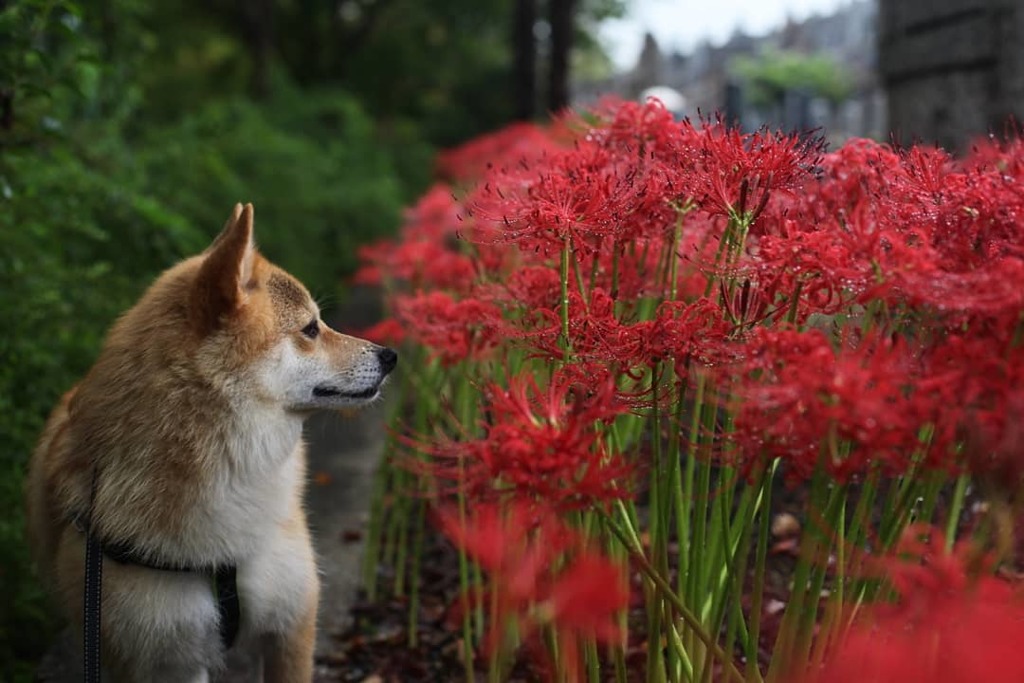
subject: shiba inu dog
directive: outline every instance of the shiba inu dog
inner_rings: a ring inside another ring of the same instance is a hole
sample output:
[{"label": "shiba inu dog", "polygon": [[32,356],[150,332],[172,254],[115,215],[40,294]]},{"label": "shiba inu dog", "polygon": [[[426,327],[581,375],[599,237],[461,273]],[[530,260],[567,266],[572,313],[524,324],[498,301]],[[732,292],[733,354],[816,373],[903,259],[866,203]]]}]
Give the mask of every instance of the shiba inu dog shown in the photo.
[{"label": "shiba inu dog", "polygon": [[260,255],[253,245],[253,206],[237,206],[221,233],[206,251],[165,271],[134,306],[115,323],[94,366],[53,411],[31,461],[26,485],[30,539],[39,566],[74,625],[82,629],[84,559],[87,536],[103,548],[101,632],[104,681],[173,682],[209,681],[222,668],[227,648],[256,648],[262,653],[266,681],[307,681],[311,680],[319,584],[303,503],[306,464],[301,436],[303,419],[314,410],[356,407],[375,400],[398,357],[393,350],[335,332],[321,321],[318,308],[303,285]]}]

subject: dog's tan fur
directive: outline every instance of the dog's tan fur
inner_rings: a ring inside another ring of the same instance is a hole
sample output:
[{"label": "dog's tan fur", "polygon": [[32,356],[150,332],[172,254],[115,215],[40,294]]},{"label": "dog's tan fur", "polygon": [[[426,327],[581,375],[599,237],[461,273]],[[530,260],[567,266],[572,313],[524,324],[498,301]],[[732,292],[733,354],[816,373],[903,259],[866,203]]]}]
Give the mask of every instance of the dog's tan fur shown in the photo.
[{"label": "dog's tan fur", "polygon": [[[238,206],[210,249],[167,270],[112,328],[97,362],[81,382],[66,394],[50,417],[31,462],[27,483],[29,532],[38,564],[74,625],[81,627],[84,550],[84,534],[69,520],[90,510],[91,481],[97,472],[91,526],[101,539],[125,543],[156,560],[198,566],[236,564],[243,619],[236,647],[259,648],[264,656],[266,681],[304,681],[311,679],[319,582],[303,507],[306,466],[301,434],[302,421],[311,410],[347,408],[372,401],[387,372],[379,346],[337,333],[319,321],[313,337],[308,326],[319,319],[319,310],[302,284],[254,251],[252,206]],[[218,612],[208,576],[164,571],[104,561],[102,631],[105,681],[203,681],[223,666],[224,656],[218,635]]]}]

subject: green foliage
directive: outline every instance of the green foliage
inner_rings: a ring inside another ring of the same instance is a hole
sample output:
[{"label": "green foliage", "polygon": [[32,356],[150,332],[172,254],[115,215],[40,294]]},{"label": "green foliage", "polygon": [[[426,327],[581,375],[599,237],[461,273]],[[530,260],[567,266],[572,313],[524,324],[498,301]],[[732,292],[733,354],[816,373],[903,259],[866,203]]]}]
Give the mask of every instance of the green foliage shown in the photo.
[{"label": "green foliage", "polygon": [[197,235],[179,218],[152,200],[97,175],[87,163],[59,147],[40,157],[27,154],[8,154],[3,157],[0,208],[0,290],[4,293],[0,316],[0,427],[5,447],[0,455],[0,505],[11,512],[0,521],[0,581],[5,587],[9,608],[0,614],[0,678],[8,680],[38,657],[52,627],[41,592],[32,579],[23,532],[21,477],[26,457],[56,399],[90,366],[107,325],[127,306],[171,253],[182,253],[195,244]]},{"label": "green foliage", "polygon": [[213,103],[173,125],[148,132],[136,161],[147,193],[160,198],[168,206],[211,230],[221,225],[235,201],[252,201],[256,208],[257,238],[264,253],[303,280],[315,292],[333,294],[342,277],[353,271],[357,244],[394,229],[403,198],[386,151],[374,143],[372,124],[355,101],[339,93],[306,93],[263,108],[241,99]]},{"label": "green foliage", "polygon": [[852,74],[826,54],[809,55],[801,53],[782,51],[773,51],[756,57],[739,57],[732,63],[736,73],[745,78],[750,85],[750,101],[755,106],[770,106],[780,102],[785,92],[794,90],[803,91],[825,99],[832,103],[840,102],[849,96],[853,87]]}]

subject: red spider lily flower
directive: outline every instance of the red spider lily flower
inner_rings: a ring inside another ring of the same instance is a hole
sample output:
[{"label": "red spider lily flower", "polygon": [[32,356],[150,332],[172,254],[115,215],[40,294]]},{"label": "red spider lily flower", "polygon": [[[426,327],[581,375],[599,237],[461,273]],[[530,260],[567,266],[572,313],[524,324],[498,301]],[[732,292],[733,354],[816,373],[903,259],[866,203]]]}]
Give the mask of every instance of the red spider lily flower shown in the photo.
[{"label": "red spider lily flower", "polygon": [[927,368],[924,381],[937,386],[942,393],[941,412],[936,425],[955,432],[955,436],[964,442],[965,463],[972,473],[993,483],[1001,489],[1016,493],[1024,479],[1024,434],[1021,430],[1024,421],[1024,348],[1014,346],[1004,330],[975,325],[979,329],[948,336],[930,350],[926,358]]},{"label": "red spider lily flower", "polygon": [[567,243],[579,254],[591,254],[605,238],[615,238],[640,188],[629,168],[618,162],[616,157],[592,141],[582,141],[571,149],[550,155],[531,163],[493,170],[466,202],[475,221],[474,238],[484,242],[516,242],[524,249],[552,254],[559,253]]},{"label": "red spider lily flower", "polygon": [[904,228],[891,211],[878,200],[886,191],[887,179],[901,163],[900,157],[889,148],[870,141],[854,140],[821,159],[818,177],[805,183],[803,189],[786,207],[787,213],[759,226],[755,260],[750,268],[762,277],[779,279],[779,291],[801,295],[797,304],[798,322],[814,311],[831,315],[854,303],[884,297],[893,287],[891,278],[885,278],[881,260],[898,268],[912,269],[921,266],[920,254],[901,262],[889,258],[894,244],[903,241],[898,232]]},{"label": "red spider lily flower", "polygon": [[[604,361],[609,363],[626,359],[620,352],[618,343],[623,326],[615,311],[615,301],[600,287],[590,293],[589,301],[585,301],[577,292],[569,292],[569,340],[574,358],[584,362]],[[529,320],[535,326],[523,330],[520,335],[539,355],[555,359],[562,359],[564,352],[561,345],[562,323],[558,309],[538,309],[536,318]]]},{"label": "red spider lily flower", "polygon": [[728,348],[733,327],[724,318],[722,310],[709,299],[702,298],[692,303],[676,302],[666,302],[659,306],[654,320],[637,323],[624,329],[620,337],[618,346],[624,367],[629,368],[637,366],[650,367],[656,362],[671,361],[678,379],[686,379],[692,361],[705,365],[714,365],[723,362],[729,355]]},{"label": "red spider lily flower", "polygon": [[[802,683],[839,683],[867,681],[874,683],[906,683],[910,681],[940,681],[951,683],[1024,680],[1024,658],[1020,654],[1020,645],[1024,640],[1024,601],[1011,585],[986,573],[962,546],[947,555],[941,535],[936,530],[927,542],[905,539],[894,554],[879,564],[899,595],[896,603],[871,606],[830,654],[822,668],[799,677]],[[911,528],[913,535],[921,530]]]},{"label": "red spider lily flower", "polygon": [[789,481],[807,480],[820,464],[840,483],[864,474],[877,465],[889,474],[903,474],[917,456],[926,452],[932,466],[950,466],[945,458],[949,453],[948,433],[937,429],[928,443],[921,443],[921,428],[936,424],[945,394],[938,383],[915,387],[922,374],[920,353],[916,353],[904,342],[866,334],[856,345],[843,344],[837,352],[822,332],[769,331],[762,328],[755,332],[745,349],[746,359],[740,364],[745,374],[734,389],[740,400],[733,440],[747,459],[743,464],[748,466],[759,457],[782,457]]},{"label": "red spider lily flower", "polygon": [[544,563],[524,562],[527,541],[531,532],[539,529],[547,543],[536,546],[534,555],[546,560],[558,555],[566,548],[568,536],[554,515],[546,514],[546,508],[537,508],[523,501],[516,501],[506,505],[486,503],[477,504],[463,519],[455,510],[443,509],[437,513],[442,530],[457,547],[463,550],[489,572],[500,573],[507,578],[515,577],[508,587],[518,589],[510,594],[517,599],[528,599],[535,596],[531,576],[546,568]]},{"label": "red spider lily flower", "polygon": [[545,153],[556,149],[558,145],[554,138],[537,125],[530,123],[514,123],[500,130],[477,137],[455,148],[443,151],[438,155],[437,164],[438,173],[441,177],[458,182],[471,182],[482,176],[489,167],[504,163],[513,164],[541,156]]},{"label": "red spider lily flower", "polygon": [[808,186],[791,212],[792,221],[783,223],[760,246],[768,266],[803,272],[805,279],[820,279],[821,285],[833,291],[844,289],[853,292],[861,303],[876,299],[949,315],[991,315],[1020,307],[1019,293],[1008,291],[1004,283],[1017,276],[1023,256],[1020,214],[1024,209],[1024,196],[1017,180],[1001,171],[998,165],[957,162],[942,151],[916,147],[899,154],[879,145],[860,142],[848,145],[823,159],[823,180]]},{"label": "red spider lily flower", "polygon": [[526,265],[513,271],[501,286],[503,290],[498,297],[509,308],[521,308],[526,311],[535,311],[539,309],[553,310],[558,306],[560,297],[560,276],[554,268],[547,266]]},{"label": "red spider lily flower", "polygon": [[454,511],[445,511],[439,514],[443,531],[454,543],[479,563],[488,573],[488,590],[493,608],[486,644],[489,651],[502,646],[506,632],[513,628],[517,637],[539,651],[537,636],[542,627],[552,625],[558,636],[559,657],[569,681],[580,680],[582,644],[589,639],[611,644],[620,642],[623,636],[615,617],[628,606],[629,594],[623,569],[587,545],[579,533],[561,523],[548,507],[533,507],[519,501],[503,510],[496,505],[481,505],[462,518]]},{"label": "red spider lily flower", "polygon": [[473,298],[456,300],[446,293],[436,291],[420,294],[396,296],[393,302],[396,320],[407,330],[409,337],[426,347],[432,356],[438,357],[447,366],[469,358],[479,358],[499,344],[502,321],[501,310],[493,304]]},{"label": "red spider lily flower", "polygon": [[461,204],[456,200],[451,187],[442,183],[437,183],[427,190],[413,206],[405,211],[402,232],[408,238],[419,240],[431,240],[440,242],[456,235],[461,225],[460,215],[462,211]]},{"label": "red spider lily flower", "polygon": [[621,628],[609,618],[622,610],[628,602],[628,592],[624,584],[622,568],[608,559],[595,553],[577,557],[571,566],[566,568],[552,585],[547,610],[551,620],[557,624],[561,630],[577,632],[602,642],[614,642],[621,637]]},{"label": "red spider lily flower", "polygon": [[393,251],[386,256],[386,267],[390,278],[407,282],[415,289],[442,289],[462,293],[468,292],[476,279],[477,267],[471,257],[454,251],[435,241],[416,240],[403,242],[395,247]]},{"label": "red spider lily flower", "polygon": [[590,131],[590,135],[606,147],[623,151],[640,157],[648,155],[663,159],[671,159],[685,129],[658,99],[649,99],[644,103],[608,99],[598,103],[593,112],[602,122]]},{"label": "red spider lily flower", "polygon": [[1007,177],[1019,181],[1024,180],[1024,129],[1019,122],[1008,130],[1002,139],[992,136],[977,140],[973,144],[970,152],[963,161],[964,167],[968,169],[979,168],[992,169],[1003,174]]},{"label": "red spider lily flower", "polygon": [[416,289],[427,288],[445,289],[457,292],[467,292],[477,278],[477,266],[472,258],[456,251],[437,240],[417,239],[406,239],[400,242],[388,240],[361,247],[358,253],[363,264],[353,277],[352,282],[356,284],[378,285],[386,281],[407,283]]},{"label": "red spider lily flower", "polygon": [[415,289],[444,289],[462,293],[466,293],[477,278],[477,263],[468,255],[458,250],[453,243],[461,223],[458,216],[460,205],[456,202],[447,186],[438,184],[431,188],[416,205],[407,211],[400,240],[386,240],[360,247],[358,253],[363,265],[353,278],[354,282],[361,284],[379,284],[385,280],[408,283]]},{"label": "red spider lily flower", "polygon": [[703,209],[713,215],[743,219],[751,225],[766,207],[773,193],[793,191],[811,178],[811,171],[819,161],[823,141],[816,138],[804,138],[761,130],[751,134],[747,134],[718,120],[714,122],[702,121],[699,130],[687,121],[677,141],[676,155],[680,166],[678,183],[685,194],[694,198]]},{"label": "red spider lily flower", "polygon": [[881,146],[858,142],[824,158],[821,181],[807,185],[803,194],[788,207],[789,216],[771,222],[771,231],[758,242],[757,253],[760,271],[781,273],[793,282],[783,287],[790,292],[799,281],[808,310],[833,314],[855,300],[864,303],[876,299],[940,313],[948,318],[1000,314],[1021,309],[1021,291],[1010,291],[1021,274],[1021,215],[1024,199],[1012,180],[990,168],[965,169],[941,151],[914,148],[901,155]]},{"label": "red spider lily flower", "polygon": [[608,644],[622,643],[623,633],[615,618],[628,605],[630,597],[622,568],[605,557],[592,551],[584,551],[577,555],[552,583],[547,600],[541,604],[539,611],[543,618],[554,624],[559,646],[558,659],[564,665],[566,681],[579,681],[586,680],[581,664],[583,644],[590,640]]},{"label": "red spider lily flower", "polygon": [[628,243],[640,239],[656,238],[670,233],[690,195],[686,194],[687,184],[679,179],[686,164],[679,159],[679,151],[684,133],[693,129],[677,121],[661,102],[652,99],[642,104],[609,100],[600,104],[592,113],[604,121],[588,131],[588,138],[607,150],[627,168],[637,187],[630,212],[622,215],[619,242]]},{"label": "red spider lily flower", "polygon": [[352,284],[377,285],[383,283],[388,255],[396,248],[396,242],[392,240],[381,240],[368,244],[360,245],[357,249],[357,256],[362,265],[351,278]]},{"label": "red spider lily flower", "polygon": [[387,318],[372,326],[353,332],[353,335],[378,344],[396,346],[402,343],[406,336],[406,331],[398,321],[393,318]]},{"label": "red spider lily flower", "polygon": [[425,448],[432,456],[430,463],[412,462],[408,467],[436,478],[442,489],[453,487],[462,488],[478,500],[491,500],[511,493],[528,500],[544,501],[559,510],[576,509],[598,502],[630,495],[629,476],[632,470],[621,455],[608,451],[601,437],[600,424],[607,424],[630,407],[617,397],[613,377],[609,374],[604,381],[581,384],[573,374],[559,372],[553,376],[548,386],[542,389],[532,376],[512,378],[508,389],[493,384],[486,389],[484,437],[453,442],[444,441]]}]

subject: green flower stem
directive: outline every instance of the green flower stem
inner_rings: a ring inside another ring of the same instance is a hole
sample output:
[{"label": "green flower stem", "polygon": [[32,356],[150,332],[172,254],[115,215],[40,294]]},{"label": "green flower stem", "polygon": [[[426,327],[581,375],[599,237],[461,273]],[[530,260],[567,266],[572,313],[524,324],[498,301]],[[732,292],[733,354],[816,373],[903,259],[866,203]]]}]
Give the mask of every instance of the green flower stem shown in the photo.
[{"label": "green flower stem", "polygon": [[627,683],[627,672],[624,648],[620,646],[612,646],[610,656],[614,665],[615,679],[616,683]]},{"label": "green flower stem", "polygon": [[[670,489],[672,504],[675,513],[676,539],[679,549],[678,553],[680,565],[685,561],[687,547],[684,540],[688,538],[688,512],[685,486],[683,482],[682,465],[681,439],[682,423],[686,407],[686,397],[687,383],[686,379],[679,379],[677,386],[677,397],[674,418],[670,428],[670,478],[671,482]],[[677,593],[681,595],[684,584],[684,574],[682,566],[677,568]]]},{"label": "green flower stem", "polygon": [[[388,564],[394,568],[395,572],[392,588],[392,593],[397,597],[405,597],[405,582],[407,571],[408,530],[410,519],[408,494],[400,493],[395,498],[395,503],[392,509],[392,526],[389,536],[389,546],[392,551]],[[412,477],[404,471],[398,471],[396,479],[396,490],[403,492],[412,485]]]},{"label": "green flower stem", "polygon": [[801,296],[803,281],[798,281],[794,290],[790,303],[786,318],[787,322],[791,324],[795,324],[798,316],[799,301]]},{"label": "green flower stem", "polygon": [[[474,669],[475,650],[474,625],[474,617],[483,608],[479,603],[473,608],[470,603],[471,588],[476,596],[482,595],[482,588],[476,580],[478,575],[471,576],[470,560],[464,549],[460,547],[458,551],[458,558],[462,615],[463,650],[462,654],[467,683],[473,683],[475,674]],[[468,431],[471,427],[471,406],[468,394],[468,376],[464,373],[459,373],[460,381],[455,388],[455,408],[458,421]],[[462,460],[459,459],[459,476],[457,490],[457,504],[460,526],[465,526],[467,518],[467,504],[465,490],[465,477]],[[482,634],[482,628],[477,632]]]},{"label": "green flower stem", "polygon": [[678,281],[678,246],[681,239],[682,228],[683,212],[679,210],[673,232],[673,235],[669,251],[670,264],[668,289],[669,293],[669,300],[675,301],[677,297]]},{"label": "green flower stem", "polygon": [[705,289],[704,296],[709,297],[713,291],[717,272],[721,263],[722,257],[725,252],[727,244],[731,238],[731,234],[734,229],[734,219],[730,217],[721,237],[719,243],[715,256],[712,269],[708,276],[708,280]]},{"label": "green flower stem", "polygon": [[584,302],[585,306],[589,307],[589,298],[588,293],[590,290],[585,284],[581,268],[580,260],[576,258],[574,253],[570,253],[570,260],[577,287]]},{"label": "green flower stem", "polygon": [[[743,677],[731,659],[706,632],[700,622],[675,593],[673,589],[651,564],[644,553],[638,537],[633,529],[624,529],[607,513],[602,510],[598,510],[607,523],[607,528],[629,549],[631,556],[637,563],[643,573],[656,589],[661,598],[671,605],[677,614],[697,637],[721,662],[725,673],[730,680],[743,681]],[[624,519],[628,515],[619,503],[619,507]]]},{"label": "green flower stem", "polygon": [[[420,499],[415,502],[416,516],[413,543],[412,564],[410,578],[410,599],[408,619],[408,644],[411,649],[418,646],[418,622],[420,603],[420,574],[426,523],[426,500]],[[423,493],[424,482],[420,481],[420,492]]]},{"label": "green flower stem", "polygon": [[694,671],[692,660],[685,647],[679,634],[679,630],[675,625],[671,607],[668,603],[661,601],[664,611],[663,620],[670,625],[666,637],[670,652],[675,654],[673,661],[677,663],[669,669],[669,680],[675,683],[682,681],[693,681]]},{"label": "green flower stem", "polygon": [[[474,679],[473,612],[470,603],[470,578],[469,561],[465,551],[460,548],[458,556],[462,618],[463,651],[462,653],[464,668],[466,672],[467,681],[471,683]],[[466,518],[465,496],[461,490],[458,494],[458,509],[460,525],[464,525]]]},{"label": "green flower stem", "polygon": [[693,496],[696,473],[696,465],[701,415],[707,383],[707,375],[701,372],[697,378],[695,396],[690,408],[692,412],[687,443],[686,466],[678,502],[677,516],[678,524],[677,532],[678,536],[680,564],[677,580],[677,593],[683,596],[690,569],[695,563],[694,545],[692,539]]},{"label": "green flower stem", "polygon": [[825,639],[825,646],[836,640],[845,629],[848,622],[846,615],[848,611],[852,613],[856,610],[847,610],[846,605],[859,605],[864,597],[868,582],[861,578],[867,554],[864,548],[870,537],[872,521],[871,517],[877,497],[880,472],[876,467],[868,475],[861,489],[858,501],[850,522],[846,546],[843,550],[843,555],[847,558],[842,569],[845,573],[842,598],[845,604],[838,606],[837,620],[832,624],[832,628]]},{"label": "green flower stem", "polygon": [[[378,566],[381,558],[384,523],[388,512],[385,500],[394,487],[395,468],[389,456],[384,458],[374,475],[369,526],[362,564],[363,583],[370,601],[376,600],[379,585],[378,576]],[[393,425],[402,406],[409,387],[411,372],[399,372],[395,396],[387,423]],[[389,433],[385,443],[384,454],[393,454],[396,445],[394,435]],[[416,350],[413,355],[419,355]]]},{"label": "green flower stem", "polygon": [[600,254],[605,244],[605,240],[602,236],[599,240],[598,246],[593,255],[591,263],[587,292],[592,292],[596,284],[597,277],[600,271]]},{"label": "green flower stem", "polygon": [[[800,624],[800,616],[803,612],[811,571],[811,566],[817,554],[817,534],[807,527],[801,540],[799,557],[792,581],[792,591],[782,619],[779,632],[775,643],[767,677],[769,683],[779,682],[786,668],[793,664],[793,651],[796,646]],[[809,506],[811,510],[825,510],[829,476],[820,464],[811,480],[811,488],[809,496]]]},{"label": "green flower stem", "polygon": [[746,649],[747,665],[746,677],[748,681],[762,682],[758,659],[766,570],[766,565],[771,523],[771,501],[775,475],[780,461],[776,458],[767,467],[761,481],[763,498],[756,550],[755,566],[751,600],[749,632]]},{"label": "green flower stem", "polygon": [[[378,571],[381,549],[383,525],[383,519],[385,515],[385,496],[390,488],[389,484],[392,474],[392,467],[390,461],[386,458],[375,473],[374,478],[369,525],[362,564],[363,585],[369,601],[376,601],[379,583],[378,578]],[[391,445],[386,447],[385,452],[391,452]],[[388,438],[389,445],[392,440]]]},{"label": "green flower stem", "polygon": [[[492,649],[488,658],[488,683],[501,683],[505,677],[507,644],[507,640],[512,639],[518,635],[503,631],[498,645]],[[498,593],[492,591],[489,600],[489,612],[493,620],[497,615]]]},{"label": "green flower stem", "polygon": [[955,484],[952,498],[950,504],[950,508],[945,530],[945,548],[947,553],[951,552],[955,543],[960,519],[964,505],[967,487],[970,480],[968,474],[961,474],[957,479]]},{"label": "green flower stem", "polygon": [[[652,464],[650,472],[649,501],[649,534],[652,558],[657,570],[664,575],[668,575],[667,540],[667,513],[664,503],[664,465],[661,444],[662,423],[658,400],[654,400],[652,408],[651,419]],[[665,674],[662,670],[663,663],[660,645],[662,638],[662,623],[663,617],[660,601],[649,599],[645,601],[647,609],[648,648],[647,653],[648,680],[664,680]],[[650,381],[652,395],[657,396],[662,364],[656,363],[652,371]],[[674,669],[675,659],[674,650],[669,649],[668,671]]]},{"label": "green flower stem", "polygon": [[648,647],[647,651],[646,676],[647,683],[664,683],[667,677],[665,672],[664,661],[661,655],[661,603],[657,598],[656,587],[648,581],[644,583],[644,598],[647,616]]},{"label": "green flower stem", "polygon": [[919,513],[915,521],[919,521],[927,524],[931,524],[938,504],[940,495],[947,482],[947,478],[940,472],[932,472],[929,476],[924,488],[924,492],[921,498],[921,503],[919,507]]},{"label": "green flower stem", "polygon": [[[730,524],[731,501],[726,501],[731,496],[719,496],[724,506],[728,503],[729,507],[723,511],[724,531],[723,535],[726,541],[727,560],[719,571],[719,577],[715,584],[709,587],[709,593],[714,596],[709,632],[720,633],[725,624],[725,647],[730,648],[734,645],[742,616],[742,610],[738,609],[741,598],[756,514],[763,500],[761,485],[745,485],[737,507],[734,520],[737,524]],[[711,659],[707,659],[700,680],[710,682],[712,672]],[[723,472],[723,477],[732,476],[730,472]],[[738,526],[739,533],[734,534]]]},{"label": "green flower stem", "polygon": [[611,289],[610,295],[613,300],[618,300],[619,280],[620,254],[621,252],[620,245],[616,243],[613,251]]},{"label": "green flower stem", "polygon": [[[841,548],[844,540],[845,515],[847,492],[846,486],[834,486],[831,491],[830,500],[823,516],[825,527],[821,532],[814,557],[809,589],[804,603],[800,621],[795,660],[802,663],[809,660],[824,582],[828,571],[828,561],[830,549],[837,546]],[[837,582],[841,582],[841,577],[837,577]]]},{"label": "green flower stem", "polygon": [[[399,597],[404,596],[409,579],[410,561],[407,555],[410,549],[409,535],[413,512],[416,502],[409,494],[410,489],[420,490],[421,484],[411,473],[399,467],[395,478],[396,486],[393,490],[395,495],[394,518],[398,523],[394,564],[395,569],[394,594]],[[425,433],[428,420],[428,414],[436,410],[432,401],[417,401],[412,424],[417,434]],[[424,378],[428,384],[435,385],[444,381],[436,366],[429,366]],[[413,557],[411,563],[418,567],[419,557]]]},{"label": "green flower stem", "polygon": [[[705,454],[694,452],[697,480],[693,499],[696,504],[693,508],[692,537],[688,567],[686,598],[688,604],[700,606],[698,615],[703,623],[710,615],[710,596],[707,592],[711,569],[714,563],[721,560],[720,535],[720,506],[711,506],[711,467]],[[694,436],[697,446],[696,452],[711,447],[710,441],[713,437],[718,404],[713,391],[705,394],[700,413],[700,428]],[[708,507],[711,507],[711,517],[709,525]]]},{"label": "green flower stem", "polygon": [[564,237],[560,260],[560,276],[561,294],[560,307],[561,329],[561,342],[563,349],[563,361],[568,362],[571,356],[571,348],[569,324],[569,276],[571,248],[569,237]]},{"label": "green flower stem", "polygon": [[584,646],[584,653],[587,666],[588,677],[591,683],[600,683],[600,665],[596,643],[593,639],[589,639]]}]

